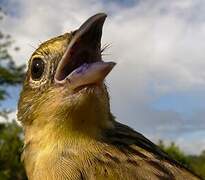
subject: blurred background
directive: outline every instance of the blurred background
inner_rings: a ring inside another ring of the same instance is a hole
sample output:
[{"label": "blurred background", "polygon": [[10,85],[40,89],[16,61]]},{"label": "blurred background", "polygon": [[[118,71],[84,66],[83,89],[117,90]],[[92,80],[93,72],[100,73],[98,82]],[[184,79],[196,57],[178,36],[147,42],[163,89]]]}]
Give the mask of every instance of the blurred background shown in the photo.
[{"label": "blurred background", "polygon": [[90,16],[98,12],[106,12],[108,17],[104,27],[102,42],[102,46],[109,46],[103,54],[103,59],[115,61],[117,65],[107,79],[111,100],[111,107],[114,114],[120,122],[125,123],[146,136],[159,145],[172,156],[186,166],[205,177],[205,70],[205,1],[201,0],[115,0],[111,1],[107,0],[63,0],[59,1],[53,0],[0,0],[0,180],[12,179],[26,179],[23,168],[20,162],[20,157],[23,136],[21,128],[16,122],[16,109],[23,76],[26,69],[26,64],[32,52],[45,40],[76,29]]}]

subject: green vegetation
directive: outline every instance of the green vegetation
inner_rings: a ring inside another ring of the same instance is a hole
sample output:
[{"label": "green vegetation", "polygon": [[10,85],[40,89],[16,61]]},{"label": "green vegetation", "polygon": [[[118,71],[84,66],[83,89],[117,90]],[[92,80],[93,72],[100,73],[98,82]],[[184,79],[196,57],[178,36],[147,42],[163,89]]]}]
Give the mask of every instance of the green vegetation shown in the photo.
[{"label": "green vegetation", "polygon": [[163,150],[171,156],[171,157],[179,162],[189,169],[191,170],[202,177],[205,178],[205,150],[200,153],[202,154],[198,155],[186,155],[176,144],[172,142],[169,146],[165,146],[163,142],[163,141],[160,140],[158,144],[162,150]]},{"label": "green vegetation", "polygon": [[191,168],[192,168],[194,172],[196,172],[200,175],[205,179],[205,151],[201,151],[203,152],[198,156],[189,156],[189,157],[191,164]]},{"label": "green vegetation", "polygon": [[26,177],[22,163],[20,163],[20,156],[23,145],[22,138],[22,132],[21,128],[17,126],[18,125],[14,122],[10,122],[12,123],[1,123],[0,126],[0,180],[22,180],[26,179]]},{"label": "green vegetation", "polygon": [[[19,51],[18,50],[20,49],[17,47],[13,47],[12,45],[13,41],[10,35],[3,33],[0,28],[0,86],[0,100],[4,100],[8,94],[7,93],[6,89],[7,87],[12,85],[13,86],[18,84],[21,83],[24,75],[24,65],[20,66],[17,66],[14,61],[10,54],[9,55],[9,50]],[[0,10],[0,24],[2,19],[3,21],[4,14],[1,10],[1,7]]]},{"label": "green vegetation", "polygon": [[[8,118],[7,116],[10,111],[11,110],[3,109],[0,104],[0,116],[5,119],[5,123],[0,123],[0,180],[22,180],[26,179],[24,169],[20,161],[20,157],[22,146],[23,146],[22,141],[22,132],[21,128],[17,126],[16,122],[7,122]],[[9,50],[14,50],[16,51],[20,49],[12,46],[13,41],[10,35],[5,34],[0,30],[0,101],[4,100],[8,97],[7,86],[15,86],[21,83],[23,78],[24,72],[24,66],[17,66],[9,53]],[[5,15],[0,8],[0,22]]]}]

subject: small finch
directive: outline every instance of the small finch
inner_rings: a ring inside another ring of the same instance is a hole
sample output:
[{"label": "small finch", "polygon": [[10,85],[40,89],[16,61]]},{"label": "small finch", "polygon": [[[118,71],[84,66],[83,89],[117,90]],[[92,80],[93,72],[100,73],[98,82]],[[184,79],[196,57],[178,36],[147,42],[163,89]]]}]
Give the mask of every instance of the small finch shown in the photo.
[{"label": "small finch", "polygon": [[155,180],[159,179],[182,180],[192,180],[200,178],[171,158],[154,144],[139,133],[128,127],[116,121],[110,110],[109,97],[104,80],[116,64],[113,62],[103,62],[101,55],[101,44],[102,28],[107,14],[102,13],[94,15],[90,18],[78,29],[54,38],[42,43],[32,55],[29,61],[28,68],[19,101],[18,108],[18,120],[22,123],[25,135],[22,159],[29,180],[138,180]]}]

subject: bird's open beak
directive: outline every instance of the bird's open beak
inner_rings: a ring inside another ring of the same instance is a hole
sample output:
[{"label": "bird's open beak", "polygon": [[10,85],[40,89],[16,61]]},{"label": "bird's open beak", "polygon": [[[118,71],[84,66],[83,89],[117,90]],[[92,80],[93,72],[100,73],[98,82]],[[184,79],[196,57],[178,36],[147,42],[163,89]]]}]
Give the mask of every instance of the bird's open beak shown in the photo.
[{"label": "bird's open beak", "polygon": [[101,58],[101,43],[102,29],[104,22],[106,18],[106,14],[101,13],[95,15],[91,17],[77,30],[73,32],[73,36],[67,48],[67,49],[58,65],[55,75],[55,82],[58,84],[69,84],[70,88],[74,89],[88,85],[92,84],[96,84],[103,81],[109,72],[111,71],[115,64],[114,62],[103,62]]}]

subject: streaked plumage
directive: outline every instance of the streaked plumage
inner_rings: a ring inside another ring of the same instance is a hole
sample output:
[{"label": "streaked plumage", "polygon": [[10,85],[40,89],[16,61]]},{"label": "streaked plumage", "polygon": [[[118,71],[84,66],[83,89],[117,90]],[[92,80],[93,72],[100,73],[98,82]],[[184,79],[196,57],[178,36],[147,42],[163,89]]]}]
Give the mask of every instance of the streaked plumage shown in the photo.
[{"label": "streaked plumage", "polygon": [[[140,134],[125,125],[118,123],[110,112],[109,97],[105,86],[103,80],[113,67],[115,63],[101,63],[100,44],[102,26],[105,19],[105,14],[99,14],[89,19],[79,30],[52,39],[40,45],[38,49],[32,54],[23,88],[19,102],[18,111],[18,118],[21,122],[24,128],[25,136],[25,144],[22,156],[22,160],[25,166],[27,174],[30,180],[60,180],[67,179],[78,180],[82,179],[91,180],[153,180],[157,179],[186,180],[201,179],[169,157],[150,141]],[[79,58],[83,58],[83,62],[79,62]],[[83,63],[87,62],[84,69]],[[76,75],[76,68],[79,72]]]}]

